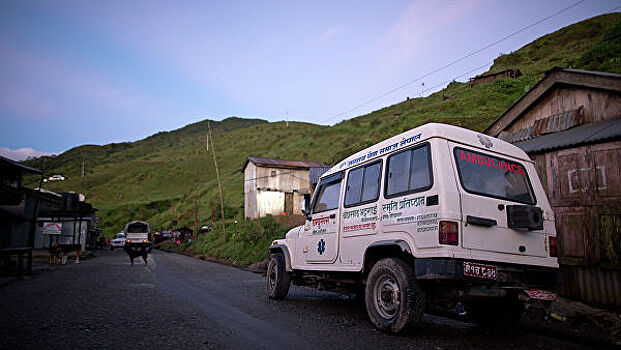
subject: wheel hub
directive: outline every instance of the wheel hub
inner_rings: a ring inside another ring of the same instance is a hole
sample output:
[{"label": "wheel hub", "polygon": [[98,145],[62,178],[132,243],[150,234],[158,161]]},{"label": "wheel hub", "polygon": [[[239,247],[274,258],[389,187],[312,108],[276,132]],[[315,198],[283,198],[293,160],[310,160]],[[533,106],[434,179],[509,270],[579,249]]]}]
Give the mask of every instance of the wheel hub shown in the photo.
[{"label": "wheel hub", "polygon": [[270,290],[273,290],[275,286],[276,274],[276,268],[275,264],[273,264],[268,274],[268,282]]},{"label": "wheel hub", "polygon": [[400,288],[396,281],[390,277],[385,277],[378,281],[375,287],[375,303],[376,309],[383,318],[391,318],[395,316],[400,306]]}]

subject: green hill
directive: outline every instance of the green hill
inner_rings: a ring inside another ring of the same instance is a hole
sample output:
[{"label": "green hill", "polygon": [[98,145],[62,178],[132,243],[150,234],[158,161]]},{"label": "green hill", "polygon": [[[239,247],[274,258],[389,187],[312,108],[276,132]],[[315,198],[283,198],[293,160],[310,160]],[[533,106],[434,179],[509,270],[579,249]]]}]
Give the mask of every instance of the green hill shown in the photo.
[{"label": "green hill", "polygon": [[[314,160],[334,164],[344,157],[390,136],[431,121],[442,122],[479,130],[483,130],[542,77],[545,71],[555,66],[587,69],[621,73],[621,14],[615,13],[594,18],[572,25],[540,38],[512,53],[498,57],[487,74],[510,68],[519,68],[524,75],[516,79],[502,79],[470,88],[468,83],[453,82],[441,91],[425,98],[411,99],[329,127],[306,123],[288,122],[269,123],[263,120],[234,118],[211,122],[225,196],[226,215],[230,218],[243,218],[243,176],[239,171],[247,155],[278,158]],[[208,225],[220,208],[212,158],[205,148],[206,120],[172,131],[159,133],[140,141],[100,146],[89,145],[77,147],[57,156],[39,158],[25,163],[41,169],[45,167],[47,174],[61,174],[69,178],[64,182],[46,183],[45,187],[58,192],[70,190],[86,194],[87,199],[98,208],[104,230],[108,236],[121,229],[123,224],[131,219],[142,219],[150,221],[156,229],[163,229],[174,219],[183,225],[194,226],[195,173],[198,169],[199,222]],[[86,169],[86,177],[81,176],[83,161]]]}]

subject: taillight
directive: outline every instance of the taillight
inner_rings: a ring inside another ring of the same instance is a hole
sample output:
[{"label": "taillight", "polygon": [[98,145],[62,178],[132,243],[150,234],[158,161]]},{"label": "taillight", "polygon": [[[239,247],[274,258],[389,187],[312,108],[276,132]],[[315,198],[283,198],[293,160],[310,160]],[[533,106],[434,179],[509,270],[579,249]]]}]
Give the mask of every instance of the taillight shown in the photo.
[{"label": "taillight", "polygon": [[458,245],[458,223],[451,221],[439,221],[439,244]]},{"label": "taillight", "polygon": [[558,257],[558,250],[557,237],[549,237],[549,253],[551,257]]}]

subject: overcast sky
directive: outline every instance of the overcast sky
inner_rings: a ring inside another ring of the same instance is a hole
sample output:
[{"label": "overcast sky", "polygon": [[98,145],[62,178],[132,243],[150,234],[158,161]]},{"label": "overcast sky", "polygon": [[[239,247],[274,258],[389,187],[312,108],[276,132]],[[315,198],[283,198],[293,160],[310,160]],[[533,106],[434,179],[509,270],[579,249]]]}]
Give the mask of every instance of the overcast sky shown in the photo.
[{"label": "overcast sky", "polygon": [[499,54],[513,51],[541,36],[578,21],[611,11],[621,5],[619,0],[588,0],[495,46],[351,112],[352,108],[568,7],[579,0],[461,1],[110,1],[4,1],[0,3],[0,153],[22,148],[58,153],[82,144],[103,144],[141,139],[159,131],[174,129],[206,118],[219,120],[232,116],[264,119],[274,121],[285,119],[323,124],[333,124],[421,94],[424,84],[427,89],[468,72],[460,81],[485,71]]}]

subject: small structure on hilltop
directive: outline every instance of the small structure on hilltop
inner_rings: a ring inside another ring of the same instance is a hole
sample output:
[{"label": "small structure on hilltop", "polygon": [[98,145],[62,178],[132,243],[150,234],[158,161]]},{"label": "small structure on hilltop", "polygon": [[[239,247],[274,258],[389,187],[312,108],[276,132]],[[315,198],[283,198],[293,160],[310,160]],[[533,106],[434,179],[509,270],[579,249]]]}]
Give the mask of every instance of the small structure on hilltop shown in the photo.
[{"label": "small structure on hilltop", "polygon": [[486,83],[490,82],[497,79],[506,79],[508,78],[515,79],[521,76],[522,74],[520,70],[516,68],[512,69],[507,69],[499,72],[475,77],[470,79],[469,83],[469,87],[471,88],[479,84]]},{"label": "small structure on hilltop", "polygon": [[326,164],[321,162],[293,160],[286,160],[256,157],[249,156],[242,167],[241,171],[244,175],[244,193],[245,203],[244,210],[246,218],[257,218],[269,215],[287,215],[294,214],[301,215],[300,206],[305,197],[309,198],[312,191],[310,175],[312,168],[319,168],[312,171],[315,180],[330,167]]},{"label": "small structure on hilltop", "polygon": [[559,246],[559,261],[563,275],[562,294],[598,306],[620,307],[621,300],[621,75],[601,72],[554,68],[546,73],[545,77],[517,101],[485,130],[486,134],[511,142],[522,149],[535,161],[538,173],[555,214]]}]

